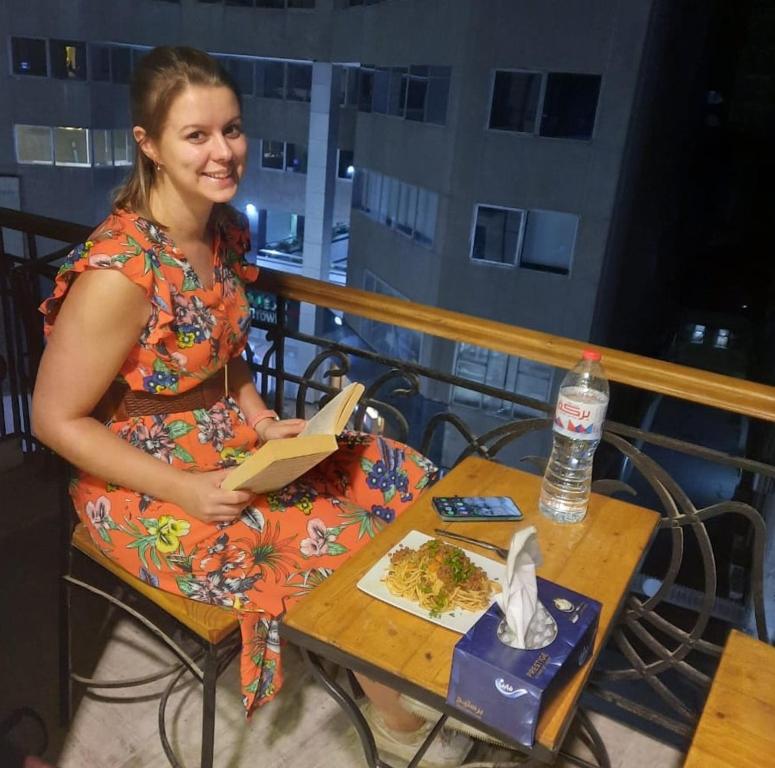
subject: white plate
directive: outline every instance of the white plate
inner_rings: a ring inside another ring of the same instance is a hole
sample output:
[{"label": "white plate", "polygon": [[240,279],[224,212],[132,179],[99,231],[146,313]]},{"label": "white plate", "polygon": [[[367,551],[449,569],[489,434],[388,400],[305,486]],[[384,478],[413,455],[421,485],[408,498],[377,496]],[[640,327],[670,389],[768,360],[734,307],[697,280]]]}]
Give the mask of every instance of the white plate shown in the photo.
[{"label": "white plate", "polygon": [[[462,634],[466,633],[484,613],[487,607],[476,611],[470,611],[458,608],[438,616],[431,616],[428,610],[421,607],[418,603],[392,594],[382,579],[390,564],[390,555],[402,546],[417,549],[426,542],[434,538],[418,531],[413,530],[373,566],[358,582],[357,587],[372,596],[403,610]],[[502,585],[505,572],[505,563],[497,562],[479,554],[462,549],[474,564],[482,568],[492,580],[496,581]]]}]

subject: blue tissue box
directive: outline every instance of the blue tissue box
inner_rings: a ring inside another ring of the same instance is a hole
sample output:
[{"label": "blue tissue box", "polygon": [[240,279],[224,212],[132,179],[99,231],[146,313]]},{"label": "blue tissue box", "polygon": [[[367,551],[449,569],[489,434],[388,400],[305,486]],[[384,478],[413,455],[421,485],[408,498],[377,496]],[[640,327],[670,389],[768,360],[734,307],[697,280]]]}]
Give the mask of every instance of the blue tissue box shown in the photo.
[{"label": "blue tissue box", "polygon": [[538,599],[557,623],[556,638],[542,649],[522,650],[512,648],[499,641],[496,632],[504,614],[495,603],[458,642],[454,648],[447,703],[503,733],[508,739],[529,747],[533,745],[536,727],[541,708],[572,674],[587,661],[593,647],[601,606],[599,602],[544,579],[537,578]]}]

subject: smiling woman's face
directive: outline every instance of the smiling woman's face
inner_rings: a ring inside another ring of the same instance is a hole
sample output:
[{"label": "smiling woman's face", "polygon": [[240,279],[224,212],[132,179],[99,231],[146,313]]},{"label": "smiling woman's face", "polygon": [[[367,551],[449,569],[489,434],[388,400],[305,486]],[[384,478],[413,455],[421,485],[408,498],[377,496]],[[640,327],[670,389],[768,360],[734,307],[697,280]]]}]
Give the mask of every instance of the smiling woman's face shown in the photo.
[{"label": "smiling woman's face", "polygon": [[172,186],[179,197],[196,205],[229,202],[234,196],[245,169],[247,153],[247,141],[243,131],[239,104],[233,90],[222,86],[189,86],[175,98],[169,110],[166,122],[158,142],[146,137],[144,147],[153,161],[162,167],[158,177],[158,191],[162,193],[167,184]]}]

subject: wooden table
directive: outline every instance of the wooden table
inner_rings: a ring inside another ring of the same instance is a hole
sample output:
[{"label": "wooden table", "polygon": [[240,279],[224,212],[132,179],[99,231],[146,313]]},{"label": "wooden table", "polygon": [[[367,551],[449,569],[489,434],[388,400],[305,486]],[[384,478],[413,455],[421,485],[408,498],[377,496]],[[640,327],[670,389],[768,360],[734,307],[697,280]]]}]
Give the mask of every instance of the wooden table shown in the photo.
[{"label": "wooden table", "polygon": [[[538,512],[539,477],[478,458],[468,458],[414,503],[412,507],[286,614],[281,633],[295,644],[405,692],[442,711],[467,719],[445,704],[453,649],[460,635],[384,603],[360,591],[356,585],[365,572],[412,529],[432,534],[435,527],[446,528],[506,546],[517,526],[534,524],[544,557],[539,575],[602,602],[599,629],[590,663],[584,665],[543,711],[538,724],[532,756],[549,763],[558,751],[575,712],[577,700],[605,641],[632,577],[660,522],[657,512],[594,494],[585,521],[570,526],[554,523]],[[525,513],[524,522],[443,523],[431,506],[431,495],[447,496],[456,495],[510,495]],[[468,549],[493,556],[485,550],[460,543]]]},{"label": "wooden table", "polygon": [[688,768],[761,768],[775,765],[775,648],[733,629],[728,638],[684,766]]}]

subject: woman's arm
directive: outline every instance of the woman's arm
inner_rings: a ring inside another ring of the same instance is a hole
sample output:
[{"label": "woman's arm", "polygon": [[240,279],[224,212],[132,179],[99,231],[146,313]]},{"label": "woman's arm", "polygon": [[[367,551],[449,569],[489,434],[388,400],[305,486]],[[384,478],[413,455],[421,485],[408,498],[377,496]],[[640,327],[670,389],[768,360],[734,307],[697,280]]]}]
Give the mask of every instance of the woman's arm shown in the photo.
[{"label": "woman's arm", "polygon": [[[253,421],[262,411],[266,411],[267,407],[255,388],[250,368],[244,358],[236,357],[229,361],[228,371],[230,392],[237,402],[246,418],[247,423],[252,425]],[[306,421],[302,419],[289,419],[278,421],[268,418],[258,422],[255,427],[261,442],[265,442],[270,439],[295,436],[304,428]]]},{"label": "woman's arm", "polygon": [[33,431],[39,439],[80,469],[108,481],[179,505],[192,515],[206,522],[230,520],[238,516],[253,495],[248,492],[220,490],[220,483],[228,470],[200,473],[184,472],[139,450],[117,436],[90,415],[138,339],[150,314],[150,307],[143,290],[118,272],[112,270],[86,271],[73,284],[60,310],[40,363],[32,404]]}]

